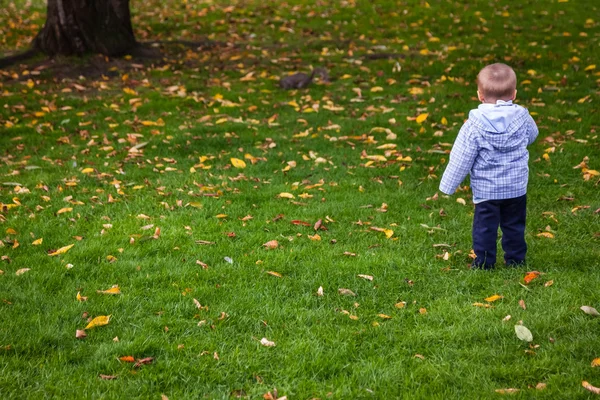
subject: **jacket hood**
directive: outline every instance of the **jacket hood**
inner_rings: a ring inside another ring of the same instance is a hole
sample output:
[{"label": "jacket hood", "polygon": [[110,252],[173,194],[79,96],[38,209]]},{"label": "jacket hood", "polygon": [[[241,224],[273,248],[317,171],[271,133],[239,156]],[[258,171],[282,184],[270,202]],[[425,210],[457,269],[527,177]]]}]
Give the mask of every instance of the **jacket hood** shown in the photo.
[{"label": "jacket hood", "polygon": [[494,147],[502,151],[508,151],[518,147],[521,141],[523,140],[521,127],[527,119],[521,118],[524,114],[528,113],[526,109],[509,101],[498,100],[496,104],[480,104],[477,109],[471,110],[469,117],[481,130],[482,136]]}]

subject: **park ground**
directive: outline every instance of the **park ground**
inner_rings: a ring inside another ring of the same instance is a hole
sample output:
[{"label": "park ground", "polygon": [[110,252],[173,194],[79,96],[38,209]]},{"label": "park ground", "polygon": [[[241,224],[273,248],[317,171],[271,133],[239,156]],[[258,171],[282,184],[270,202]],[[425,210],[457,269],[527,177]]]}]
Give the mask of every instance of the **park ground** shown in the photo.
[{"label": "park ground", "polygon": [[[600,307],[600,115],[600,4],[583,0],[521,1],[342,1],[338,2],[176,1],[132,1],[133,23],[137,38],[162,52],[162,58],[38,58],[0,71],[0,255],[0,394],[4,399],[95,398],[189,399],[194,398],[336,399],[369,398],[472,399],[498,398],[585,399],[600,391],[600,318],[593,312]],[[541,133],[530,149],[527,238],[529,249],[527,267],[470,271],[472,206],[468,180],[453,197],[437,190],[453,142],[470,109],[477,107],[475,76],[486,63],[507,62],[518,72],[518,103],[530,109]],[[0,50],[6,54],[25,48],[45,20],[43,1],[10,1],[0,12]],[[326,67],[331,82],[315,81],[308,89],[282,91],[277,84],[281,76]]]}]

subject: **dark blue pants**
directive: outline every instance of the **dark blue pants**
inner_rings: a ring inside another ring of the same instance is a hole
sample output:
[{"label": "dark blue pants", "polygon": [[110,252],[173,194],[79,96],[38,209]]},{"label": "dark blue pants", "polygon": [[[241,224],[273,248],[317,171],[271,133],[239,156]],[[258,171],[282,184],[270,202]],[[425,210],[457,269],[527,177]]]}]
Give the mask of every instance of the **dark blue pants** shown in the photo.
[{"label": "dark blue pants", "polygon": [[527,250],[524,234],[526,219],[526,195],[516,198],[500,200],[488,200],[475,205],[475,211],[472,234],[473,242],[473,247],[476,257],[472,264],[472,268],[481,268],[488,269],[493,268],[496,262],[498,226],[502,231],[502,247],[505,253],[504,257],[507,265],[518,265],[524,263]]}]

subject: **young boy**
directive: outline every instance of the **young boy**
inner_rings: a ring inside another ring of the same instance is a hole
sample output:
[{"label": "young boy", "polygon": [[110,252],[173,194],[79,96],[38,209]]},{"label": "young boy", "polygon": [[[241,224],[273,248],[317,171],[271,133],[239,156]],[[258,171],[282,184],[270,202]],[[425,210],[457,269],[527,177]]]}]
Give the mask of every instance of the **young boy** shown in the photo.
[{"label": "young boy", "polygon": [[452,194],[469,173],[475,207],[472,235],[473,247],[476,257],[470,268],[492,269],[496,262],[496,254],[498,226],[502,229],[502,247],[505,253],[505,261],[507,265],[517,266],[524,263],[527,249],[524,235],[526,218],[526,194],[528,179],[528,155],[527,147],[537,138],[538,130],[533,119],[525,108],[512,103],[516,96],[516,75],[512,68],[504,64],[496,63],[487,66],[481,70],[477,77],[478,97],[482,103],[475,109],[470,111],[469,117],[460,130],[450,154],[450,160],[440,182],[440,190],[448,195]]}]

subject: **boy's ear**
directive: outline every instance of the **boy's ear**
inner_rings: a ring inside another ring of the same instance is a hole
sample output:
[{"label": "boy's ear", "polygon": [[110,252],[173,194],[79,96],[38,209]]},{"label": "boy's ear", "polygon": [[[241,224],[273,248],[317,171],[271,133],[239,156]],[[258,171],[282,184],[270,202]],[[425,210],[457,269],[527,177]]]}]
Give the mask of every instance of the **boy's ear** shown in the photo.
[{"label": "boy's ear", "polygon": [[514,96],[513,94],[512,100],[515,100],[517,95],[517,91],[515,88]]},{"label": "boy's ear", "polygon": [[485,102],[485,100],[483,96],[479,90],[477,90],[477,94],[479,101],[483,102],[481,103]]}]

